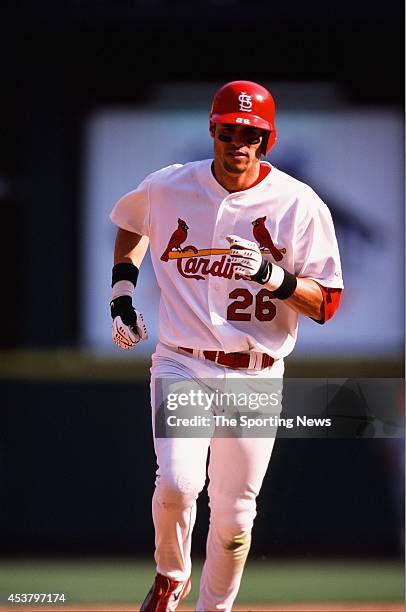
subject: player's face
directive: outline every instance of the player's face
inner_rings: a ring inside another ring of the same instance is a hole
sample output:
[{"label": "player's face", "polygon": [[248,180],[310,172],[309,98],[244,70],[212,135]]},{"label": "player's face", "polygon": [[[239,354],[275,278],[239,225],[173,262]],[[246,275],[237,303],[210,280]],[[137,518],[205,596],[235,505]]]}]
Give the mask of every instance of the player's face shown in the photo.
[{"label": "player's face", "polygon": [[249,170],[258,163],[261,155],[261,147],[263,135],[263,131],[257,128],[248,126],[229,124],[217,124],[214,136],[214,154],[216,162],[220,164],[224,170],[228,173],[236,175],[240,175]]}]

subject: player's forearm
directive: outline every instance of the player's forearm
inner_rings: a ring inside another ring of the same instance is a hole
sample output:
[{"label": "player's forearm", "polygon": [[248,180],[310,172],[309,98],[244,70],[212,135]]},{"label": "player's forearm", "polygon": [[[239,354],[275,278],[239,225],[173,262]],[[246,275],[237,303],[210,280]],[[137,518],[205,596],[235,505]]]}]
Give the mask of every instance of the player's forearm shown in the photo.
[{"label": "player's forearm", "polygon": [[149,240],[147,236],[142,236],[132,232],[118,228],[115,244],[114,255],[114,264],[123,263],[131,263],[139,268],[147,250],[149,244]]},{"label": "player's forearm", "polygon": [[112,329],[112,339],[121,349],[131,349],[141,340],[146,340],[148,335],[143,315],[134,308],[132,303],[133,293],[137,282],[139,267],[145,255],[149,242],[148,238],[119,228],[116,237],[114,253],[114,265],[112,271],[112,298],[110,305],[113,322]]},{"label": "player's forearm", "polygon": [[287,305],[297,312],[317,320],[323,320],[323,297],[322,292],[318,284],[311,279],[301,278],[297,278],[297,285],[293,295],[292,295],[284,301]]}]

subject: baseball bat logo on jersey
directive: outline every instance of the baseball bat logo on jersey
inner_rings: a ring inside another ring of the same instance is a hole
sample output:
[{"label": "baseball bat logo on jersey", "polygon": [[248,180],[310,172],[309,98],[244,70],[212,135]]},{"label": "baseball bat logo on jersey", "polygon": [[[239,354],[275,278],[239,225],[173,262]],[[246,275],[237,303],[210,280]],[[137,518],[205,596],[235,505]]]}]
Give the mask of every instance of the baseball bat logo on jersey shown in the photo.
[{"label": "baseball bat logo on jersey", "polygon": [[[164,262],[176,259],[178,272],[183,278],[202,280],[208,275],[230,279],[234,276],[237,281],[241,276],[234,272],[234,267],[229,258],[230,248],[215,248],[197,249],[194,245],[182,246],[187,239],[189,226],[183,219],[178,218],[178,226],[172,234],[165,250],[159,259]],[[266,216],[255,219],[252,223],[254,238],[258,242],[260,250],[265,254],[270,254],[275,261],[280,261],[286,252],[285,248],[280,249],[276,247],[265,224]],[[220,259],[212,260],[212,257],[221,255]]]}]

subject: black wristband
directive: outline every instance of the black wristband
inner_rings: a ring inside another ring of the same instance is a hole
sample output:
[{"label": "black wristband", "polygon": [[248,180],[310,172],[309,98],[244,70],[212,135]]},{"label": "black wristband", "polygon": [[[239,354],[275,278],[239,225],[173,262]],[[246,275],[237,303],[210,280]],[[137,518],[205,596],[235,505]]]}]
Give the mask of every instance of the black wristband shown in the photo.
[{"label": "black wristband", "polygon": [[134,286],[136,286],[139,270],[136,266],[131,263],[118,263],[113,266],[112,273],[112,288],[115,283],[122,280],[126,280],[131,282]]},{"label": "black wristband", "polygon": [[262,263],[258,271],[255,275],[251,276],[251,280],[252,280],[260,284],[265,284],[269,281],[272,271],[272,263],[268,261],[263,258]]},{"label": "black wristband", "polygon": [[297,285],[297,280],[296,276],[284,270],[284,279],[282,283],[279,288],[273,291],[273,295],[278,299],[283,300],[287,299],[292,296],[296,289]]}]

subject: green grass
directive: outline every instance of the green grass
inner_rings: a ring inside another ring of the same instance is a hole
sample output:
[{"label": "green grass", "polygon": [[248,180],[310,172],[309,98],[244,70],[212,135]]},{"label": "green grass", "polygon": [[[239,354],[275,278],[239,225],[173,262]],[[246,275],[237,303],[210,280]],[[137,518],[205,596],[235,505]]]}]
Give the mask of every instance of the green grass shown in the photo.
[{"label": "green grass", "polygon": [[[400,601],[404,599],[404,573],[402,564],[383,562],[274,562],[253,562],[248,562],[238,598],[239,602],[308,601]],[[114,561],[97,560],[85,562],[60,560],[50,561],[27,560],[19,562],[0,561],[0,592],[3,598],[6,593],[41,592],[65,593],[69,602],[136,602],[143,599],[153,579],[154,573],[153,564],[118,559]],[[196,563],[193,570],[193,585],[191,601],[196,600],[201,566]]]},{"label": "green grass", "polygon": [[356,563],[327,561],[325,562],[309,562],[248,563],[246,572],[239,594],[239,601],[255,602],[268,601],[395,601],[403,600],[404,594],[404,575],[403,566],[382,562],[370,563],[362,562]]},{"label": "green grass", "polygon": [[[112,355],[76,349],[37,349],[29,350],[12,349],[8,350],[0,350],[0,380],[55,381],[120,381],[149,380],[150,358],[141,358],[135,353],[119,351]],[[286,360],[285,378],[345,378],[349,377],[358,378],[402,378],[404,374],[404,361],[402,356],[384,359],[368,356],[355,360],[349,355],[341,359],[302,359],[293,357]]]}]

